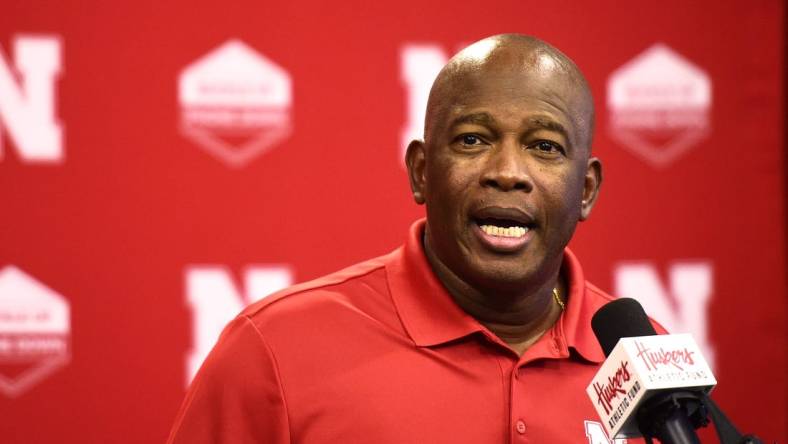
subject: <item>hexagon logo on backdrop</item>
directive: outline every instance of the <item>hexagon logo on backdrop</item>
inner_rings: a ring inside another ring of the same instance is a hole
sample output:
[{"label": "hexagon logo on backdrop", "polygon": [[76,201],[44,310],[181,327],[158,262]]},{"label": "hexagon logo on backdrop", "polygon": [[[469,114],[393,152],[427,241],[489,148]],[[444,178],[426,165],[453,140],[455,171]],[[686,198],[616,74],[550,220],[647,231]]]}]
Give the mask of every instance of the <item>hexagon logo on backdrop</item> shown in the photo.
[{"label": "hexagon logo on backdrop", "polygon": [[56,370],[70,361],[70,312],[69,305],[65,298],[16,267],[8,265],[0,271],[0,392],[10,397],[15,397],[26,391]]},{"label": "hexagon logo on backdrop", "polygon": [[705,72],[664,44],[657,43],[612,73],[608,80],[607,91],[607,103],[609,114],[609,130],[611,138],[644,160],[656,167],[666,167],[708,135],[710,128],[710,109],[712,102],[712,91],[710,78]]},{"label": "hexagon logo on backdrop", "polygon": [[292,94],[290,76],[285,70],[241,41],[234,39],[225,43],[186,67],[180,74],[178,82],[178,97],[181,114],[181,130],[185,136],[231,167],[242,167],[250,161],[289,136],[292,130],[291,117]]}]

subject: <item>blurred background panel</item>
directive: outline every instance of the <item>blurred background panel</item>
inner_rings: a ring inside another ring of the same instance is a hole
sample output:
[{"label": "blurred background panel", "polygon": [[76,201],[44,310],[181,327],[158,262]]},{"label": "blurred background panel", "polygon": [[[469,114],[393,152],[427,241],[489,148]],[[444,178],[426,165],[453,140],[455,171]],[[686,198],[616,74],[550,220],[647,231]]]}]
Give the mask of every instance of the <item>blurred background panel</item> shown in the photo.
[{"label": "blurred background panel", "polygon": [[289,284],[304,281],[394,249],[404,241],[409,224],[424,214],[412,201],[402,160],[407,140],[421,135],[426,94],[437,71],[458,48],[482,37],[503,32],[529,33],[548,41],[574,59],[587,76],[595,96],[597,115],[594,151],[603,160],[605,177],[600,203],[570,245],[583,262],[588,279],[609,292],[640,299],[650,313],[672,331],[693,333],[720,380],[714,396],[738,426],[771,442],[786,442],[786,338],[784,100],[784,3],[779,1],[539,2],[493,0],[471,5],[422,0],[387,2],[129,2],[5,0],[0,17],[0,437],[5,443],[136,443],[164,441],[192,375],[224,326],[243,306]]}]

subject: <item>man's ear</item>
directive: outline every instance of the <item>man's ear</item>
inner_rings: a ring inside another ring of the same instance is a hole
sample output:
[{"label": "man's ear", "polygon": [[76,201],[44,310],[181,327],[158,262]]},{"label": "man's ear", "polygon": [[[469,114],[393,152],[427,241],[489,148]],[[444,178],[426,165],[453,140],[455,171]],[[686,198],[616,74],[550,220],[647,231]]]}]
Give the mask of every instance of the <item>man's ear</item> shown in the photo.
[{"label": "man's ear", "polygon": [[588,159],[584,182],[583,199],[581,203],[580,220],[583,221],[589,217],[592,209],[598,197],[600,188],[602,181],[602,165],[600,160],[594,156]]},{"label": "man's ear", "polygon": [[408,172],[409,181],[414,199],[417,204],[421,205],[425,203],[424,190],[425,182],[426,154],[425,143],[420,140],[414,140],[409,143],[406,153],[405,160]]}]

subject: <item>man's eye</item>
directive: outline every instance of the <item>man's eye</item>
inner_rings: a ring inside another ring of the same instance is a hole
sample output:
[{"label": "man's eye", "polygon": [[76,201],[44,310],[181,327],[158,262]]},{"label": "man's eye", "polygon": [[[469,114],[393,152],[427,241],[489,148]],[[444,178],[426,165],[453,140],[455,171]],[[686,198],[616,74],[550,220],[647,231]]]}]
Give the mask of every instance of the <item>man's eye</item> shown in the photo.
[{"label": "man's eye", "polygon": [[564,152],[561,146],[553,142],[549,141],[539,141],[532,146],[541,152],[545,153]]},{"label": "man's eye", "polygon": [[465,145],[477,145],[481,143],[481,139],[477,136],[472,134],[461,135],[461,142]]}]

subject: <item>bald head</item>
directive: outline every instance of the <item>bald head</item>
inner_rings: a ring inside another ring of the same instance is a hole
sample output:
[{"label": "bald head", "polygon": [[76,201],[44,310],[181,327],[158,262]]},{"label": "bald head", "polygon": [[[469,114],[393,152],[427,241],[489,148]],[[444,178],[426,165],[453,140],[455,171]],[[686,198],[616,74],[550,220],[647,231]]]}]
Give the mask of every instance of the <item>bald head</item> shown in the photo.
[{"label": "bald head", "polygon": [[586,147],[589,152],[594,123],[593,100],[587,83],[583,75],[571,59],[549,44],[534,37],[515,34],[502,34],[483,39],[467,47],[453,57],[440,72],[431,89],[425,119],[425,142],[430,145],[433,133],[441,130],[441,125],[446,123],[447,115],[455,108],[462,105],[464,99],[483,88],[499,88],[514,97],[518,96],[537,95],[555,103],[556,107],[566,110],[567,116],[578,130],[577,144]]}]

